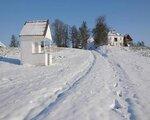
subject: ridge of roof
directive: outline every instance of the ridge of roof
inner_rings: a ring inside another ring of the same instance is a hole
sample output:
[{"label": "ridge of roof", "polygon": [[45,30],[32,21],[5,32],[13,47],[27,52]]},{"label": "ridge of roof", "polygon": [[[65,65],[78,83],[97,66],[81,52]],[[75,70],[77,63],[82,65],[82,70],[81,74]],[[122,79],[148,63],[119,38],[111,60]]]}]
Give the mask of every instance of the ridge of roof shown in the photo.
[{"label": "ridge of roof", "polygon": [[35,23],[46,22],[50,20],[46,19],[44,20],[29,20],[24,23],[24,25],[27,23]]}]

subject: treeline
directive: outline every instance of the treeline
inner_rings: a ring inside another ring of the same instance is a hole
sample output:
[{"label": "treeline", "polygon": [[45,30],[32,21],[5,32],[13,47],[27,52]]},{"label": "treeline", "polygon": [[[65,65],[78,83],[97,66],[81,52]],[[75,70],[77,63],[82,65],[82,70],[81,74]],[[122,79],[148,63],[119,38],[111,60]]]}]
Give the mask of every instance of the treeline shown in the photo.
[{"label": "treeline", "polygon": [[107,44],[107,35],[109,30],[107,26],[106,21],[104,16],[100,16],[96,21],[95,26],[91,34],[90,30],[87,25],[86,21],[83,21],[80,27],[78,28],[76,25],[70,26],[69,25],[64,23],[60,20],[56,19],[52,25],[52,37],[55,43],[58,47],[70,47],[83,49],[87,49],[88,41],[89,38],[92,33],[94,39],[94,43],[96,47],[98,46]]},{"label": "treeline", "polygon": [[[89,37],[92,36],[93,36],[94,40],[94,43],[96,47],[107,44],[107,35],[109,30],[107,26],[106,21],[104,16],[99,16],[101,17],[98,17],[95,23],[95,27],[91,30],[89,28],[86,22],[87,21],[83,21],[79,27],[78,27],[75,25],[71,26],[65,23],[58,19],[57,19],[51,24],[51,28],[52,38],[55,44],[59,47],[70,47],[74,48],[87,49],[88,41]],[[14,35],[12,35],[10,45],[10,47],[17,47],[19,46],[19,42],[17,37]]]},{"label": "treeline", "polygon": [[68,25],[57,19],[56,19],[52,25],[52,37],[55,43],[58,47],[67,47],[80,48],[87,49],[87,40],[88,40],[90,36],[90,32],[88,28],[87,24],[84,20],[83,22],[79,28],[76,26],[75,25],[71,26]]}]

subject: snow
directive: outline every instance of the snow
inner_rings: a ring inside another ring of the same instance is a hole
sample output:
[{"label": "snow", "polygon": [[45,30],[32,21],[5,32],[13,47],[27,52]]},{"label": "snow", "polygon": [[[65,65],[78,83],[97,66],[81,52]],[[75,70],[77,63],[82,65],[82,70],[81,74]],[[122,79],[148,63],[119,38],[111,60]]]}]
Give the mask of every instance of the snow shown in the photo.
[{"label": "snow", "polygon": [[150,94],[149,96],[150,81],[149,77],[150,71],[150,57],[141,55],[141,51],[134,51],[128,48],[118,47],[104,46],[95,50],[87,51],[89,50],[69,49],[60,49],[60,51],[52,52],[54,64],[48,67],[42,66],[23,66],[18,64],[19,60],[19,51],[15,52],[7,53],[6,57],[0,59],[0,119],[7,120],[22,120],[20,119],[29,120],[74,120],[87,120],[92,119],[97,120],[101,119],[106,120],[112,119],[113,120],[149,120],[150,116],[149,112],[150,108]]},{"label": "snow", "polygon": [[0,47],[6,48],[4,47],[6,47],[0,40]]},{"label": "snow", "polygon": [[117,102],[119,101],[115,99],[113,104],[111,106],[110,105],[111,109],[115,109],[113,110],[121,108],[121,106],[119,102]]},{"label": "snow", "polygon": [[[73,50],[75,49],[69,50],[65,49],[55,53],[55,54],[53,58],[55,62],[55,65],[47,67],[42,66],[30,67],[10,63],[9,62],[4,60],[0,60],[0,76],[1,80],[0,85],[0,119],[20,119],[18,120],[23,119],[27,116],[32,116],[31,114],[29,115],[29,113],[33,111],[33,113],[38,112],[46,106],[50,102],[54,100],[57,95],[72,85],[76,79],[86,72],[86,71],[91,64],[93,60],[93,55],[89,52],[88,52],[81,50]],[[12,55],[8,57],[13,59],[14,55]]]},{"label": "snow", "polygon": [[46,28],[47,30],[47,25],[48,23],[47,22],[49,21],[45,20],[39,20],[35,21],[29,21],[25,22],[25,23],[21,31],[20,35],[23,36],[34,36],[39,35],[44,36],[45,35],[45,31],[47,31]]}]

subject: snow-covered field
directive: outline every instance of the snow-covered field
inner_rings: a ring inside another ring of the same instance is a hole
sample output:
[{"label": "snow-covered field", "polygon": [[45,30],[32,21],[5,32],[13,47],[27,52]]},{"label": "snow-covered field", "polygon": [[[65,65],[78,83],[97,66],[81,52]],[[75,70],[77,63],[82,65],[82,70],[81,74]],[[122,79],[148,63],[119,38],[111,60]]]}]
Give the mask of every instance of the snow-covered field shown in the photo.
[{"label": "snow-covered field", "polygon": [[95,50],[89,51],[73,49],[62,49],[59,51],[53,53],[53,65],[47,67],[43,66],[25,66],[19,65],[19,54],[20,54],[19,50],[12,50],[7,53],[6,57],[2,59],[0,57],[0,119],[5,120],[53,120],[126,120],[150,120],[150,92],[149,94],[150,86],[150,57],[141,55],[141,53],[137,51],[135,52],[127,48],[105,46]]}]

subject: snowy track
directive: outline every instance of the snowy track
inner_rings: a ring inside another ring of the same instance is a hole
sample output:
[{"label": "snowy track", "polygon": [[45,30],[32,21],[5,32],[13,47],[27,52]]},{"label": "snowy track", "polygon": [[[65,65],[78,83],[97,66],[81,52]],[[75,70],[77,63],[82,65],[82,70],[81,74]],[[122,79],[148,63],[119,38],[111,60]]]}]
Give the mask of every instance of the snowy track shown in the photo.
[{"label": "snowy track", "polygon": [[[147,68],[150,64],[149,65],[150,59],[147,57],[141,57],[133,52],[129,51],[127,50],[129,49],[119,48],[109,48],[108,57],[107,59],[110,64],[111,65],[114,72],[114,77],[117,81],[115,82],[117,83],[116,92],[118,97],[117,98],[120,103],[121,103],[122,107],[120,110],[123,116],[125,116],[126,119],[131,120],[149,120],[150,116],[144,114],[147,114],[149,110],[146,108],[150,108],[150,105],[148,105],[150,101],[150,98],[147,97],[148,91],[149,77],[148,73],[146,76],[146,73],[150,72]],[[143,94],[143,98],[141,97],[141,93]],[[144,89],[143,90],[143,85],[146,88]]]},{"label": "snowy track", "polygon": [[111,88],[111,89],[116,95],[115,101],[116,99],[120,105],[120,108],[122,109],[118,110],[116,108],[116,110],[113,108],[116,112],[117,113],[121,115],[124,119],[135,120],[136,120],[136,116],[134,111],[132,102],[132,98],[129,97],[132,96],[137,93],[135,93],[133,92],[133,88],[129,88],[131,84],[130,82],[129,84],[130,79],[126,72],[125,71],[120,65],[119,63],[116,63],[114,59],[109,56],[108,55],[108,50],[105,48],[96,51],[101,54],[108,62],[113,70],[114,75],[112,79],[112,83],[109,84],[113,84],[114,80],[116,83],[114,85],[116,86]]},{"label": "snowy track", "polygon": [[35,118],[33,119],[44,119],[42,118],[49,120],[49,119],[53,120],[62,119],[91,119],[93,118],[98,119],[102,115],[104,119],[110,119],[111,112],[112,112],[109,107],[111,104],[113,95],[107,84],[107,81],[112,77],[107,73],[111,71],[109,71],[101,69],[99,68],[109,68],[109,64],[103,58],[100,54],[94,51],[93,53],[95,57],[96,58],[95,63],[88,73],[81,78],[80,80],[81,81],[74,84],[75,86],[72,87],[64,93],[59,95],[57,99],[54,103],[53,103],[39,115]]},{"label": "snowy track", "polygon": [[[78,119],[80,120],[82,119],[87,120],[91,119],[118,120],[140,120],[142,114],[144,116],[144,114],[141,110],[142,109],[142,105],[138,104],[138,97],[137,92],[133,86],[132,80],[130,80],[130,76],[126,72],[119,63],[114,57],[110,55],[112,51],[106,48],[102,49],[97,51],[93,51],[93,53],[95,57],[95,62],[93,66],[88,73],[89,74],[86,74],[76,83],[68,90],[61,94],[55,102],[49,106],[49,109],[44,109],[47,111],[43,111],[42,114],[35,118],[39,120],[43,119],[50,120],[48,119],[55,120],[59,120],[63,119],[68,120]],[[149,120],[146,118],[148,117],[143,117],[144,120]],[[135,110],[137,107],[139,111]],[[138,112],[140,111],[140,115]]]},{"label": "snowy track", "polygon": [[150,97],[149,93],[150,83],[149,77],[150,69],[150,58],[140,56],[129,50],[124,48],[112,47],[107,47],[105,46],[100,48],[95,51],[89,51],[70,49],[66,49],[58,52],[54,59],[61,64],[53,65],[50,69],[45,67],[21,67],[17,65],[5,64],[0,61],[0,65],[5,71],[0,71],[0,75],[2,79],[0,83],[0,119],[9,120],[44,120],[100,120],[98,119],[107,120],[149,120],[150,116],[149,112],[150,106]]},{"label": "snowy track", "polygon": [[59,94],[68,89],[82,76],[87,72],[93,63],[94,58],[90,51],[79,50],[73,49],[65,49],[57,53],[55,53],[54,58],[55,64],[49,67],[35,67],[19,66],[14,63],[14,64],[9,63],[9,60],[5,61],[6,62],[0,61],[0,65],[2,69],[0,71],[1,82],[0,83],[0,119],[10,120],[14,119],[15,120],[26,119],[30,119],[34,116],[56,99]]},{"label": "snowy track", "polygon": [[[84,77],[88,75],[93,67],[95,63],[96,58],[94,54],[93,53],[93,57],[94,59],[92,63],[89,67],[89,68],[83,71],[81,75],[81,72],[80,75],[75,78],[77,80],[73,80],[76,81],[71,85],[68,86],[70,87],[66,89],[59,93],[54,101],[52,102],[38,114],[34,117],[30,120],[38,120],[43,119],[50,114],[53,110],[54,109],[57,107],[59,107],[60,104],[61,106],[61,104],[67,97],[68,96],[73,93],[73,92],[79,85],[82,81],[83,79],[84,81]],[[31,119],[29,118],[28,117],[28,115],[26,119],[25,117],[25,120],[28,119]]]}]

